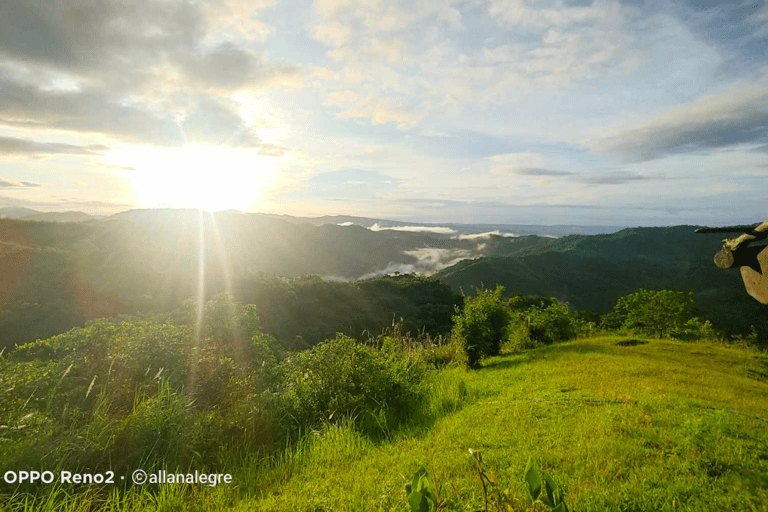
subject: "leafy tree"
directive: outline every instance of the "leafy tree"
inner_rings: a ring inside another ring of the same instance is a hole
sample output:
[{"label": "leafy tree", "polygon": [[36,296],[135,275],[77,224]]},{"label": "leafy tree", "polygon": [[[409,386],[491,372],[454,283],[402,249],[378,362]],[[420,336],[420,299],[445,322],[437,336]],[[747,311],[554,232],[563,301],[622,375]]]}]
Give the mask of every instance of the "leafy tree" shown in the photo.
[{"label": "leafy tree", "polygon": [[497,286],[496,290],[479,290],[476,296],[466,298],[462,312],[454,316],[454,326],[453,335],[463,348],[467,356],[467,366],[476,367],[482,357],[495,355],[499,354],[502,342],[507,336],[507,330],[511,317],[508,304],[502,297],[505,287]]},{"label": "leafy tree", "polygon": [[623,326],[627,328],[637,328],[643,331],[657,335],[661,338],[672,330],[679,328],[690,318],[692,308],[694,304],[693,294],[679,291],[663,290],[649,290],[640,288],[637,292],[618,298],[614,311],[624,319]]}]

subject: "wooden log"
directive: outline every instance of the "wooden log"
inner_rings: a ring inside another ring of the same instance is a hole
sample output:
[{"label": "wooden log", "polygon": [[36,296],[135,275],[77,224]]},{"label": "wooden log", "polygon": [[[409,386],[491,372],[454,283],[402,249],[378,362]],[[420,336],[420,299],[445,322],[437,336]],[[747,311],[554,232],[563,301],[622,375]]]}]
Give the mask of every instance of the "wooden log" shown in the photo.
[{"label": "wooden log", "polygon": [[758,255],[766,246],[753,246],[739,247],[734,250],[725,245],[714,255],[714,262],[717,267],[723,269],[727,269],[746,266],[757,270],[759,267],[757,260]]},{"label": "wooden log", "polygon": [[759,267],[756,269],[750,266],[742,266],[740,270],[745,287],[748,294],[763,304],[768,304],[768,245],[755,257]]}]

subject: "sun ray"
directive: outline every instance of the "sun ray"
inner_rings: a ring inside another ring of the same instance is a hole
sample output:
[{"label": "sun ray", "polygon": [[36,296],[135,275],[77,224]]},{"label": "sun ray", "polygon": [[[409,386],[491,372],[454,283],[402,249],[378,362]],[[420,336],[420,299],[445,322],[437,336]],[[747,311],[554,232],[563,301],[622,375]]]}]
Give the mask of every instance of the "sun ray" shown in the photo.
[{"label": "sun ray", "polygon": [[192,361],[190,367],[189,389],[193,394],[195,391],[199,362],[201,358],[202,334],[203,317],[205,301],[205,237],[203,211],[198,209],[198,283],[195,326],[194,337],[195,346],[192,355]]}]

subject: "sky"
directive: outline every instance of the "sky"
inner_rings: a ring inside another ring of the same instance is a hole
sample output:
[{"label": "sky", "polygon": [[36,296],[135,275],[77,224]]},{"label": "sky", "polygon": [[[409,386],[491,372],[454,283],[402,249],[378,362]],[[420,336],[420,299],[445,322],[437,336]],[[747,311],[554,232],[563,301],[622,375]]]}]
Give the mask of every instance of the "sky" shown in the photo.
[{"label": "sky", "polygon": [[146,207],[198,207],[309,216],[345,215],[427,222],[611,225],[719,225],[765,221],[768,192],[768,8],[763,0],[740,3],[671,1],[467,0],[3,0],[0,4],[0,206],[21,206],[43,211],[77,210],[99,215]]}]

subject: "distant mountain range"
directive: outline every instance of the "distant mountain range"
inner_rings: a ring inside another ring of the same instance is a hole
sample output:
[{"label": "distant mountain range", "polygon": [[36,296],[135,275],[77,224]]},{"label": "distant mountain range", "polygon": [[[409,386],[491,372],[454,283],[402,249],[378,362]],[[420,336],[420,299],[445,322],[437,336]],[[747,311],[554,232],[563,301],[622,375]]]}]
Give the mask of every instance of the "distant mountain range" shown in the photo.
[{"label": "distant mountain range", "polygon": [[[480,286],[505,285],[510,292],[554,296],[578,308],[599,312],[609,311],[618,297],[639,287],[691,289],[699,300],[701,314],[732,330],[747,331],[755,316],[766,316],[761,306],[746,295],[737,272],[715,269],[711,258],[721,245],[720,236],[693,235],[695,225],[666,228],[631,228],[611,233],[611,227],[421,224],[354,217],[301,218],[230,211],[212,214],[191,210],[131,210],[102,219],[86,219],[71,211],[49,219],[71,219],[58,222],[33,222],[17,219],[0,219],[0,337],[17,342],[46,337],[93,318],[140,311],[166,311],[199,294],[199,274],[204,272],[206,296],[232,288],[260,273],[291,278],[316,274],[328,281],[345,281],[396,273],[434,274],[444,282],[468,292]],[[609,234],[556,236],[580,229],[591,232],[602,230]],[[37,214],[15,210],[22,219]]]},{"label": "distant mountain range", "polygon": [[0,218],[16,219],[21,220],[48,222],[83,222],[96,219],[102,217],[95,217],[85,213],[77,211],[55,212],[41,212],[27,208],[17,207],[4,207],[0,209]]}]

